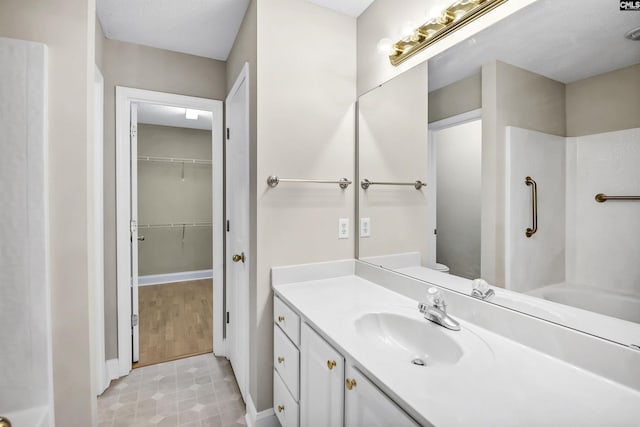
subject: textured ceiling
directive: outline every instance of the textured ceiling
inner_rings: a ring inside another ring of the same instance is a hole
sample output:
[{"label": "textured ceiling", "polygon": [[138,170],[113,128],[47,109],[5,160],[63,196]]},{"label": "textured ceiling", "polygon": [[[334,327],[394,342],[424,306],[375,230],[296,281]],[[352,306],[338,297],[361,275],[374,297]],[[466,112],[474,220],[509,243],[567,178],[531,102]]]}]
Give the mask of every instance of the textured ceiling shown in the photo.
[{"label": "textured ceiling", "polygon": [[247,8],[250,0],[97,0],[97,14],[106,37],[112,39],[221,60],[226,61]]},{"label": "textured ceiling", "polygon": [[[250,0],[97,0],[97,14],[106,37],[111,39],[226,61],[248,6]],[[374,0],[306,0],[347,15],[358,17]]]},{"label": "textured ceiling", "polygon": [[540,0],[429,60],[429,90],[435,90],[479,72],[483,64],[495,59],[526,69],[564,83],[569,83],[640,62],[640,41],[632,41],[624,38],[625,33],[640,24],[640,13],[620,11],[618,2],[599,0]]}]

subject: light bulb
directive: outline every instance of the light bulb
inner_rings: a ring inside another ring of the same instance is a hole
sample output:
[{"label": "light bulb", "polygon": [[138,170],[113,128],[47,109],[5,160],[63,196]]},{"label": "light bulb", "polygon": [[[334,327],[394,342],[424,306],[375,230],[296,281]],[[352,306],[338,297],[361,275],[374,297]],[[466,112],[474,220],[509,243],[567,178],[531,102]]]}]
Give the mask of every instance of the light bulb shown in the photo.
[{"label": "light bulb", "polygon": [[393,46],[393,42],[391,39],[387,38],[383,38],[377,43],[377,47],[378,51],[379,52],[383,54],[388,55],[391,53]]},{"label": "light bulb", "polygon": [[412,37],[417,26],[412,22],[408,21],[403,24],[403,25],[401,33],[403,38],[408,38]]}]

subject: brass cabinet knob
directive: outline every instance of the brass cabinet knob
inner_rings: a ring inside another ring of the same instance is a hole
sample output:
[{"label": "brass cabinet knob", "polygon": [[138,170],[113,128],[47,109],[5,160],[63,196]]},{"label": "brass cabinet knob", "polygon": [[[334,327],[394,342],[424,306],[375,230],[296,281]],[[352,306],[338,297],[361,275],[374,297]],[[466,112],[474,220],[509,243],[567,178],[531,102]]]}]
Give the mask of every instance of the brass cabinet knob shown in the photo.
[{"label": "brass cabinet knob", "polygon": [[285,319],[285,317],[283,316],[279,316],[278,318],[278,322],[283,322]]},{"label": "brass cabinet knob", "polygon": [[285,409],[286,408],[282,405],[279,405],[277,408],[278,412],[280,412],[280,413],[284,411]]},{"label": "brass cabinet knob", "polygon": [[328,360],[327,363],[328,368],[331,370],[336,366],[336,361],[330,360]]},{"label": "brass cabinet knob", "polygon": [[347,378],[346,381],[346,386],[348,390],[352,390],[357,384],[355,379],[351,379]]},{"label": "brass cabinet knob", "polygon": [[11,427],[11,422],[6,418],[0,416],[0,427]]},{"label": "brass cabinet knob", "polygon": [[284,361],[285,360],[284,357],[278,357],[277,360],[279,364],[282,364]]},{"label": "brass cabinet knob", "polygon": [[245,263],[246,258],[244,252],[240,253],[242,254],[237,254],[233,255],[232,260],[237,263],[238,262],[242,261],[242,263]]}]

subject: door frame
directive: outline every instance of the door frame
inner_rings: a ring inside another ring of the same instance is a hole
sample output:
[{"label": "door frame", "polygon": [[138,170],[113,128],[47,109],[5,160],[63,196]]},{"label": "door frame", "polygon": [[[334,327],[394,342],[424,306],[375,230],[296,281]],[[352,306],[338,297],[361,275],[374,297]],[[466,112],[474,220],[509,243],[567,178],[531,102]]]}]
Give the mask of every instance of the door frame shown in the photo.
[{"label": "door frame", "polygon": [[132,347],[131,324],[132,305],[130,289],[131,253],[130,243],[131,173],[131,158],[129,133],[130,109],[132,103],[153,103],[176,107],[210,111],[213,115],[212,140],[213,242],[213,345],[215,355],[227,355],[223,335],[223,321],[224,317],[223,302],[224,276],[223,271],[225,250],[223,242],[224,218],[223,205],[224,178],[223,163],[223,101],[126,87],[116,85],[116,270],[118,337],[118,372],[120,376],[128,375],[132,368]]},{"label": "door frame", "polygon": [[[454,115],[428,124],[428,166],[427,182],[431,183],[428,188],[427,195],[428,216],[427,223],[427,230],[435,230],[437,223],[437,195],[436,152],[434,134],[438,131],[469,122],[478,120],[482,120],[482,109],[478,108],[470,111]],[[437,234],[431,232],[427,237],[427,245],[428,249],[427,262],[430,267],[435,267],[436,261]]]}]

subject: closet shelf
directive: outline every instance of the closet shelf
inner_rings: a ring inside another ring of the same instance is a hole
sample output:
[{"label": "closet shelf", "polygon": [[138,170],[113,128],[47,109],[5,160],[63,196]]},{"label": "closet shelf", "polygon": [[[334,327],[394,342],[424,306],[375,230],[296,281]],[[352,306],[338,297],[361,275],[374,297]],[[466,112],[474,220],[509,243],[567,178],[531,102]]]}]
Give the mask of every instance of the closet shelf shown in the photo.
[{"label": "closet shelf", "polygon": [[138,225],[138,229],[166,228],[192,227],[211,227],[213,223],[209,222],[200,222],[198,223],[178,223],[156,224],[142,224]]},{"label": "closet shelf", "polygon": [[161,162],[172,163],[193,164],[212,165],[212,161],[210,160],[199,159],[187,158],[167,157],[147,156],[138,156],[137,159],[138,161]]}]

